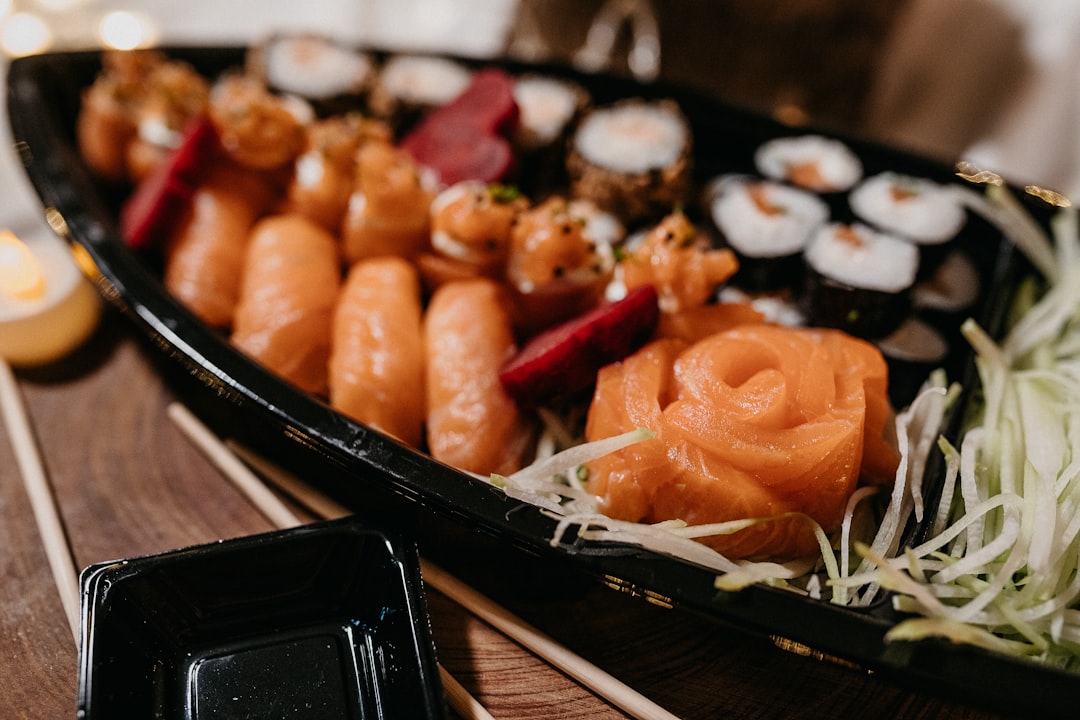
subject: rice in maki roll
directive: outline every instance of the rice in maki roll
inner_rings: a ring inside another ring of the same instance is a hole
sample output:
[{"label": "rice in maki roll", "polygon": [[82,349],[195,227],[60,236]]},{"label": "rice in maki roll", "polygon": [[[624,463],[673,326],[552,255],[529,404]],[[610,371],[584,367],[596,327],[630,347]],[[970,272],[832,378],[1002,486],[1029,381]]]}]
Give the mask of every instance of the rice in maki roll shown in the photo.
[{"label": "rice in maki roll", "polygon": [[518,123],[512,138],[515,151],[521,164],[521,176],[528,179],[533,187],[547,187],[564,184],[566,143],[571,130],[590,104],[592,98],[583,86],[568,80],[539,74],[525,74],[515,78],[513,95],[519,110]]},{"label": "rice in maki roll", "polygon": [[755,164],[759,172],[769,179],[787,182],[813,192],[832,193],[847,191],[862,179],[863,171],[862,162],[844,142],[818,135],[802,135],[776,138],[760,145],[755,154]]},{"label": "rice in maki roll", "polygon": [[860,337],[871,339],[885,337],[898,327],[910,314],[912,292],[918,267],[918,250],[913,244],[861,224],[830,223],[819,230],[810,241],[804,252],[807,268],[804,301],[809,322],[816,325],[838,328]]},{"label": "rice in maki roll", "polygon": [[934,270],[945,257],[945,247],[962,229],[967,219],[966,210],[955,194],[933,181],[892,172],[884,172],[864,180],[850,193],[849,202],[852,211],[861,219],[879,229],[909,240],[921,248],[923,277]]},{"label": "rice in maki roll", "polygon": [[387,122],[397,131],[401,131],[413,125],[422,117],[435,108],[448,102],[462,93],[469,84],[472,77],[471,70],[458,61],[436,56],[401,54],[389,57],[379,70],[369,98],[369,110],[377,117]]},{"label": "rice in maki roll", "polygon": [[298,96],[308,101],[320,116],[329,116],[359,109],[375,75],[375,64],[368,55],[328,38],[312,34],[276,35],[251,49],[246,59],[246,70],[264,82],[274,92]]},{"label": "rice in maki roll", "polygon": [[706,192],[707,212],[722,239],[735,253],[739,261],[739,269],[732,281],[750,291],[769,290],[796,285],[803,268],[802,253],[811,236],[828,221],[830,212],[827,204],[814,194],[778,182],[747,176],[724,176],[711,183]]},{"label": "rice in maki roll", "polygon": [[567,168],[573,196],[591,199],[603,208],[620,216],[628,223],[656,218],[685,203],[691,182],[692,150],[692,135],[689,123],[676,103],[668,100],[652,102],[639,99],[629,99],[588,112],[577,127],[568,150]]}]

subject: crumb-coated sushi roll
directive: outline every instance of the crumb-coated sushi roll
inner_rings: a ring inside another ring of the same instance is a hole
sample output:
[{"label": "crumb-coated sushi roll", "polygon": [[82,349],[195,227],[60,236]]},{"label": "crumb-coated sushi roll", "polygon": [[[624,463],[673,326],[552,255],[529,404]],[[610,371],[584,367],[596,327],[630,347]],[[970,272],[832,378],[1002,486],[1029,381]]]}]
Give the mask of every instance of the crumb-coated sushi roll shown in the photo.
[{"label": "crumb-coated sushi roll", "polygon": [[761,145],[755,153],[754,161],[759,172],[769,179],[784,181],[811,191],[826,193],[842,192],[848,190],[861,180],[863,175],[863,166],[857,155],[842,141],[817,135],[809,134],[776,138]]},{"label": "crumb-coated sushi roll", "polygon": [[828,221],[830,212],[826,203],[814,194],[779,182],[746,176],[725,176],[711,183],[706,192],[707,211],[721,238],[734,252],[739,261],[739,268],[732,281],[750,292],[794,286],[802,276],[802,253],[811,236]]},{"label": "crumb-coated sushi roll", "polygon": [[590,199],[606,210],[616,213],[628,223],[661,216],[677,206],[685,204],[692,179],[692,134],[690,125],[676,102],[667,100],[652,102],[639,99],[628,99],[611,105],[590,110],[579,123],[568,147],[567,170],[570,178],[572,195]]},{"label": "crumb-coated sushi roll", "polygon": [[375,65],[370,56],[331,38],[311,33],[273,35],[262,43],[251,47],[246,60],[246,68],[249,73],[263,81],[271,91],[299,96],[310,102],[320,117],[359,109],[375,75]]},{"label": "crumb-coated sushi roll", "polygon": [[397,54],[387,59],[378,71],[368,99],[368,108],[371,113],[387,122],[397,131],[410,127],[431,110],[450,101],[464,91],[473,76],[471,70],[460,62],[443,57],[411,54]]},{"label": "crumb-coated sushi roll", "polygon": [[908,316],[911,306],[911,293],[916,277],[919,259],[917,248],[910,243],[861,224],[830,223],[816,233],[804,252],[807,268],[806,285],[804,296],[809,322],[815,325],[838,328],[860,337],[873,339],[887,336]]}]

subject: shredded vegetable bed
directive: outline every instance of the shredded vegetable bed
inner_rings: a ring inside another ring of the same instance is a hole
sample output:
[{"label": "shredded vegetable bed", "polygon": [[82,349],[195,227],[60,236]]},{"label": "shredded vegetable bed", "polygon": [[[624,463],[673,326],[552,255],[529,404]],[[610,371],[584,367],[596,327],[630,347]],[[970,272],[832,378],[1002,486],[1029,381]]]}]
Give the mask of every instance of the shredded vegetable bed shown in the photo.
[{"label": "shredded vegetable bed", "polygon": [[733,592],[758,582],[781,587],[840,604],[859,606],[873,602],[881,588],[877,580],[865,576],[872,568],[871,561],[857,558],[854,550],[861,541],[888,557],[896,554],[911,515],[921,519],[923,512],[921,486],[927,460],[934,448],[955,389],[946,387],[943,373],[934,373],[910,406],[895,418],[901,459],[889,498],[879,498],[883,491],[873,487],[859,488],[851,497],[841,529],[831,538],[808,516],[797,514],[815,530],[821,552],[818,558],[781,563],[732,560],[698,542],[693,538],[736,532],[753,524],[774,521],[780,517],[756,518],[706,525],[688,525],[679,521],[645,524],[612,519],[599,512],[597,499],[585,490],[579,474],[584,463],[626,446],[653,437],[652,431],[642,428],[614,437],[573,446],[570,434],[553,415],[547,416],[549,454],[510,476],[494,475],[490,481],[504,490],[507,495],[539,507],[559,520],[552,544],[572,543],[595,551],[611,543],[630,545],[682,559],[719,572],[715,587]]},{"label": "shredded vegetable bed", "polygon": [[[1080,568],[1080,232],[1075,209],[1060,210],[1048,236],[1004,186],[989,185],[986,195],[958,188],[966,205],[995,224],[1029,260],[1038,273],[1020,283],[1003,338],[998,343],[972,319],[961,330],[975,351],[979,385],[957,447],[940,436],[946,416],[960,389],[940,372],[933,373],[910,406],[897,415],[896,424],[902,459],[887,501],[873,488],[861,488],[852,496],[841,531],[831,538],[815,527],[821,550],[819,559],[788,563],[732,561],[692,539],[709,534],[732,532],[770,517],[705,526],[690,526],[672,521],[650,525],[612,520],[600,513],[578,477],[582,463],[653,435],[646,429],[554,452],[568,442],[552,439],[548,456],[512,475],[491,478],[511,496],[539,506],[560,520],[551,544],[572,543],[591,548],[614,542],[663,553],[716,570],[718,589],[735,590],[760,582],[850,606],[865,606],[890,589],[895,608],[908,616],[888,632],[886,640],[915,640],[935,636],[1070,668],[1080,665]],[[939,507],[924,508],[922,486],[926,465],[934,451],[944,454],[945,476]],[[921,522],[930,511],[930,539],[913,548],[899,549],[910,518]],[[554,423],[548,436],[557,438],[566,434]]]},{"label": "shredded vegetable bed", "polygon": [[874,548],[864,548],[862,553],[877,565],[876,580],[895,592],[896,609],[918,616],[902,621],[889,632],[886,639],[909,640],[938,636],[1008,653],[1031,656],[1057,666],[1077,668],[1080,661],[1080,527],[1080,239],[1075,208],[1059,210],[1047,235],[1004,187],[990,185],[985,199],[973,194],[967,198],[973,208],[998,225],[1028,259],[1039,275],[1025,278],[1015,295],[1003,340],[996,342],[972,320],[961,329],[977,354],[979,400],[967,418],[958,448],[942,442],[948,468],[941,512],[934,519],[932,538],[891,560]]}]

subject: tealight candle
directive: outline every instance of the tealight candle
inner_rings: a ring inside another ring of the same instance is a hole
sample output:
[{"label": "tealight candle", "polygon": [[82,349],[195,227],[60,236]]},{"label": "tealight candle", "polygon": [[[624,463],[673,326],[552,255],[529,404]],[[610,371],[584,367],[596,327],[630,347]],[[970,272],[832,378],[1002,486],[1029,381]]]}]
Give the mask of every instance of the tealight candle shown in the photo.
[{"label": "tealight candle", "polygon": [[0,356],[13,366],[28,366],[45,364],[61,358],[86,340],[96,328],[101,312],[101,302],[96,292],[76,264],[70,249],[61,239],[44,233],[30,242],[24,242],[10,231],[0,231]]}]

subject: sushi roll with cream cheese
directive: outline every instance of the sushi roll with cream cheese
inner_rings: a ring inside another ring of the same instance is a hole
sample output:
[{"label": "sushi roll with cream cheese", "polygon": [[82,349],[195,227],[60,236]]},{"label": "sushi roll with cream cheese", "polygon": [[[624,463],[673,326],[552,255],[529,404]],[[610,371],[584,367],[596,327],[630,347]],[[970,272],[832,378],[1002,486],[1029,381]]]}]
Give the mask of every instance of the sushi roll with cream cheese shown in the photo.
[{"label": "sushi roll with cream cheese", "polygon": [[802,273],[802,252],[813,233],[828,221],[830,212],[825,202],[812,193],[774,181],[746,176],[724,176],[711,183],[706,192],[707,212],[721,238],[735,253],[739,260],[739,269],[732,281],[750,291],[774,289],[795,284]]},{"label": "sushi roll with cream cheese", "polygon": [[917,248],[910,243],[862,224],[830,223],[819,230],[810,241],[804,252],[807,269],[804,299],[808,319],[811,324],[838,328],[856,336],[872,339],[887,336],[910,314],[911,294],[917,274],[919,258]]},{"label": "sushi roll with cream cheese", "polygon": [[776,138],[761,145],[755,153],[755,165],[760,173],[770,179],[788,182],[796,186],[816,192],[831,193],[847,191],[863,178],[863,165],[852,150],[843,142],[817,135],[802,135]]},{"label": "sushi roll with cream cheese", "polygon": [[573,196],[587,198],[631,223],[661,216],[685,202],[691,181],[692,159],[692,133],[688,122],[676,102],[665,100],[653,102],[637,99],[629,99],[607,106],[593,109],[583,117],[573,136],[568,151],[567,166]]},{"label": "sushi roll with cream cheese", "polygon": [[375,75],[375,65],[370,56],[329,38],[313,34],[275,35],[263,43],[252,48],[246,59],[247,71],[260,79],[274,92],[298,96],[308,101],[320,116],[328,116],[359,109]]}]

